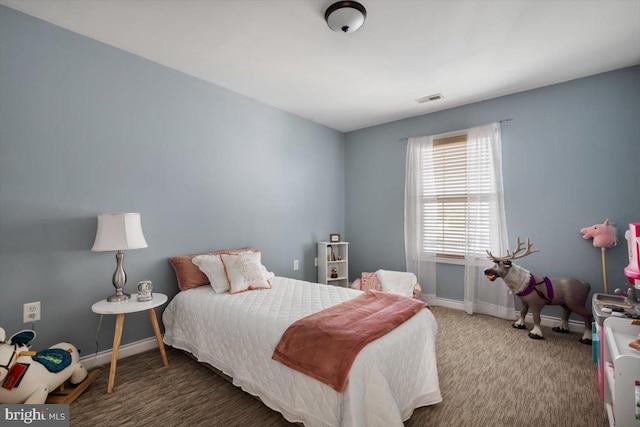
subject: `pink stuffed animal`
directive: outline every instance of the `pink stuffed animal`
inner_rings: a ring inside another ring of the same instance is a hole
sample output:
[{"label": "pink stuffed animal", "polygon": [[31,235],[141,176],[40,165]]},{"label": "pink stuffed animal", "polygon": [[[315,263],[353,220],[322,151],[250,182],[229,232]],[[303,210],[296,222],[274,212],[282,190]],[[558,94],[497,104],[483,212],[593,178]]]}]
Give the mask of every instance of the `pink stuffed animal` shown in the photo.
[{"label": "pink stuffed animal", "polygon": [[593,246],[601,248],[610,248],[617,245],[617,239],[616,230],[607,218],[603,224],[595,224],[589,227],[583,228],[579,231],[583,234],[583,239],[593,239]]}]

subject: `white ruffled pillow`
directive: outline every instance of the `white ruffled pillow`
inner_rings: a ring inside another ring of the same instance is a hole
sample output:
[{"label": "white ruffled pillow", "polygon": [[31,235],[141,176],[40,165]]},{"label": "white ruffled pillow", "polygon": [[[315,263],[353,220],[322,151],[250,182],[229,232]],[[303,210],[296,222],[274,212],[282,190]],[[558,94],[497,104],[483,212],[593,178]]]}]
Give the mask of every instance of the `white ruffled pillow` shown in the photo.
[{"label": "white ruffled pillow", "polygon": [[414,273],[382,270],[377,270],[376,274],[381,283],[382,291],[401,295],[409,297],[413,297],[414,286],[417,282],[417,278]]},{"label": "white ruffled pillow", "polygon": [[192,263],[196,265],[207,277],[212,287],[216,293],[223,293],[229,291],[229,284],[220,255],[216,254],[217,255],[200,255],[193,258]]},{"label": "white ruffled pillow", "polygon": [[270,289],[271,285],[265,274],[266,270],[261,263],[261,252],[245,252],[237,254],[230,254],[222,253],[220,256],[225,270],[229,285],[229,292],[233,294],[251,290],[262,289]]},{"label": "white ruffled pillow", "polygon": [[[220,254],[212,254],[210,255],[199,255],[192,258],[192,263],[197,266],[207,277],[215,293],[224,293],[229,291],[229,283]],[[268,271],[264,265],[261,265],[261,270],[266,280],[276,277],[274,273]],[[257,253],[254,251],[243,251],[242,253]]]}]

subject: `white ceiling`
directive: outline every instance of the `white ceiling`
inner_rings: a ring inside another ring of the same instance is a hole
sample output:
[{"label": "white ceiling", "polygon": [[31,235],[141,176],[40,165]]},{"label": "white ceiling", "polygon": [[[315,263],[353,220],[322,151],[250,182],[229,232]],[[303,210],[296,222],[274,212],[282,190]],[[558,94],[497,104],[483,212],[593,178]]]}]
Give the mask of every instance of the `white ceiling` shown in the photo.
[{"label": "white ceiling", "polygon": [[[364,26],[357,32],[346,34],[331,32],[324,20],[324,12],[333,0],[0,0],[2,4],[89,37],[344,132],[629,66],[640,64],[640,0],[509,0],[495,1],[467,0],[359,0],[369,12]],[[414,99],[441,92],[445,99],[418,105]]]}]

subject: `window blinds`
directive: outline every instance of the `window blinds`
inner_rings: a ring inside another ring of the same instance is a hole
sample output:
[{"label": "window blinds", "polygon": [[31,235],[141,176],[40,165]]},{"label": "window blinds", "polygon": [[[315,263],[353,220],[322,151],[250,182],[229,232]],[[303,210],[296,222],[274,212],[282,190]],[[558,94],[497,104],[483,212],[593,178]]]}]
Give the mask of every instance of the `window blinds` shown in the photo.
[{"label": "window blinds", "polygon": [[[469,253],[483,253],[488,246],[490,221],[489,202],[491,187],[491,163],[490,153],[467,152],[467,134],[445,138],[433,139],[433,150],[424,150],[422,154],[423,172],[421,176],[423,192],[421,196],[422,204],[421,229],[422,233],[421,250],[423,254],[434,253],[438,256],[460,258]],[[474,239],[473,249],[466,237],[469,233],[473,233],[481,239]],[[469,163],[473,161],[474,167],[468,168]],[[469,170],[475,171],[470,175]]]}]

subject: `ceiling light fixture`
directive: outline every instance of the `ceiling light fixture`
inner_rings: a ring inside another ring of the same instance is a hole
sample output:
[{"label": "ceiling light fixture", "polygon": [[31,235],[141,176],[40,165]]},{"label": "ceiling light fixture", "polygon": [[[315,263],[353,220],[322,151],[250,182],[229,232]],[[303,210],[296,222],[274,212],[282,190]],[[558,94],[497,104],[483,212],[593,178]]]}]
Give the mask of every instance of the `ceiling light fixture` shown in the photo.
[{"label": "ceiling light fixture", "polygon": [[327,8],[325,15],[325,19],[329,27],[334,31],[348,33],[358,30],[364,23],[366,16],[366,10],[363,5],[355,1],[338,1]]}]

